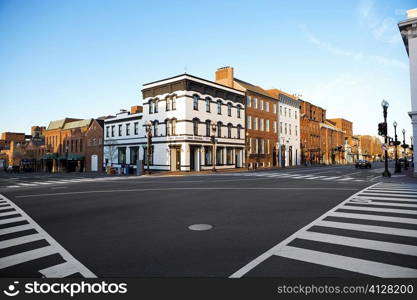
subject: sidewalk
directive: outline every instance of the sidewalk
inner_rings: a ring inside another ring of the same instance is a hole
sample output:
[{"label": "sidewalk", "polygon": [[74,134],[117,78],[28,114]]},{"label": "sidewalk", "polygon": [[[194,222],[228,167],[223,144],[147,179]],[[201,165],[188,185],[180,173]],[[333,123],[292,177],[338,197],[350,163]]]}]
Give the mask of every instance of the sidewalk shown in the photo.
[{"label": "sidewalk", "polygon": [[[299,165],[298,166],[284,167],[286,168],[276,167],[266,167],[254,169],[241,168],[221,169],[216,169],[216,172],[214,172],[210,169],[211,170],[193,171],[151,171],[150,175],[146,174],[146,169],[144,176],[182,176],[197,175],[210,174],[229,173],[252,172],[259,172],[275,170],[295,169],[318,168],[323,167],[327,167],[330,165],[313,165],[309,166]],[[337,164],[333,166],[338,166]]]},{"label": "sidewalk", "polygon": [[408,170],[402,170],[402,172],[398,174],[394,174],[394,169],[390,168],[389,171],[391,172],[391,176],[390,178],[384,177],[383,178],[381,173],[381,178],[380,178],[382,182],[393,183],[402,183],[413,184],[417,184],[417,177],[414,177],[414,169],[411,167],[409,167]]}]

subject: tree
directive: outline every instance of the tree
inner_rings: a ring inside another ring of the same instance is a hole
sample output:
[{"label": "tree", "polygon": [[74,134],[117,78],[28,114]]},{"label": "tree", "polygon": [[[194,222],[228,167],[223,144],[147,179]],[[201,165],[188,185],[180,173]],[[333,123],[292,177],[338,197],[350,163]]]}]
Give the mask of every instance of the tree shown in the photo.
[{"label": "tree", "polygon": [[104,141],[104,157],[109,159],[110,165],[113,165],[113,161],[115,160],[116,154],[118,150],[117,143],[115,140],[110,139]]}]

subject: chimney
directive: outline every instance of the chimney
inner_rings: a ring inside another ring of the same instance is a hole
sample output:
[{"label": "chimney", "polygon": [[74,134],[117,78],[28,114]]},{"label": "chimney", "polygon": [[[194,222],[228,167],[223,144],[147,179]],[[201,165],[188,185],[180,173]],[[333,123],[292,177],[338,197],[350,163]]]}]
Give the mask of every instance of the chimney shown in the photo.
[{"label": "chimney", "polygon": [[143,107],[141,106],[131,106],[131,111],[130,109],[131,114],[141,113],[143,111]]},{"label": "chimney", "polygon": [[223,85],[228,86],[233,88],[234,84],[233,85],[234,77],[234,70],[232,67],[228,66],[226,67],[218,68],[215,74],[215,82]]}]

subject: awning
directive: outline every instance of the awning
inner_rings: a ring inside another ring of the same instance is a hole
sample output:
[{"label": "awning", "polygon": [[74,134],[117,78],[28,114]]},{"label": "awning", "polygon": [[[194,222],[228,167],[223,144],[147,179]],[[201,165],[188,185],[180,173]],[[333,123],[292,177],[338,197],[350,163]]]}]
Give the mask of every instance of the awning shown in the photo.
[{"label": "awning", "polygon": [[78,154],[66,154],[68,155],[63,155],[59,156],[58,160],[80,161],[85,159],[86,158],[82,155]]},{"label": "awning", "polygon": [[57,159],[58,157],[57,153],[49,153],[45,155],[41,158],[45,160],[52,159]]}]

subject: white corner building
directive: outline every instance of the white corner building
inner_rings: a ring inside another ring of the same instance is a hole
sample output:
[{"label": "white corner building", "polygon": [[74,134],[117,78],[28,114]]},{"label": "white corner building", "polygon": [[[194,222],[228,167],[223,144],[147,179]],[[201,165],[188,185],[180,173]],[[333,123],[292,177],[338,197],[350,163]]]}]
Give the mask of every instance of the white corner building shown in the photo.
[{"label": "white corner building", "polygon": [[123,110],[115,116],[105,119],[104,124],[104,147],[103,152],[104,158],[103,160],[104,166],[110,166],[117,169],[126,166],[131,166],[133,169],[136,168],[137,160],[143,159],[144,155],[143,150],[143,146],[146,142],[142,119],[144,114],[140,112],[141,106],[135,106],[129,111]]},{"label": "white corner building", "polygon": [[[210,81],[187,74],[173,77],[149,83],[143,85],[143,125],[152,124],[152,152],[150,167],[155,170],[186,171],[195,171],[212,169],[214,159],[216,169],[233,168],[239,168],[244,166],[245,136],[245,94],[238,90]],[[146,153],[146,139],[138,141]],[[211,136],[215,136],[215,145]]]},{"label": "white corner building", "polygon": [[286,166],[295,166],[301,164],[300,135],[300,102],[296,97],[288,95],[282,92],[278,94],[279,107],[278,122],[278,133],[279,165],[284,167],[284,161]]},{"label": "white corner building", "polygon": [[[408,19],[399,23],[398,25],[401,33],[402,38],[404,43],[409,57],[410,73],[411,100],[411,111],[408,113],[411,119],[413,131],[413,149],[416,149],[417,143],[416,137],[417,135],[417,8],[406,11]],[[417,176],[417,168],[414,168],[414,176]]]}]

